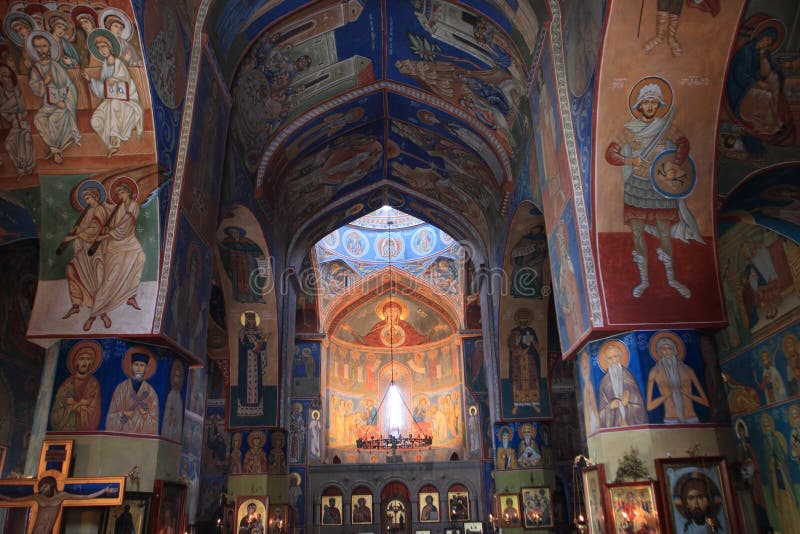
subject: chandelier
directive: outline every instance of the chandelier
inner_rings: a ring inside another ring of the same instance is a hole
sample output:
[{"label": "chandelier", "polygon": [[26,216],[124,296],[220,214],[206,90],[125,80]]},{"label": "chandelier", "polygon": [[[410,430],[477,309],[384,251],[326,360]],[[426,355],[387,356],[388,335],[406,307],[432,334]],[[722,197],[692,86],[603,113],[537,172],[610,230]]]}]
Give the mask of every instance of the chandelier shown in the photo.
[{"label": "chandelier", "polygon": [[[376,410],[366,423],[365,429],[356,440],[357,449],[377,450],[381,449],[392,450],[394,454],[386,460],[397,462],[403,460],[394,453],[399,449],[407,450],[432,446],[432,436],[426,434],[414,418],[411,410],[403,398],[399,389],[394,380],[394,354],[395,336],[397,329],[395,322],[400,316],[393,314],[386,314],[389,339],[390,369],[390,377],[389,386],[386,390]],[[395,246],[392,236],[392,208],[385,205],[382,209],[387,212],[386,228],[387,232],[387,254],[383,254],[387,259],[389,282],[389,304],[392,308],[394,287],[393,272],[393,259],[399,248]],[[380,413],[384,403],[388,403],[389,418],[386,436],[381,432],[377,435],[368,434],[370,428],[375,428],[377,418]],[[416,435],[413,431],[406,436],[401,435],[400,428],[406,413],[417,430]]]}]

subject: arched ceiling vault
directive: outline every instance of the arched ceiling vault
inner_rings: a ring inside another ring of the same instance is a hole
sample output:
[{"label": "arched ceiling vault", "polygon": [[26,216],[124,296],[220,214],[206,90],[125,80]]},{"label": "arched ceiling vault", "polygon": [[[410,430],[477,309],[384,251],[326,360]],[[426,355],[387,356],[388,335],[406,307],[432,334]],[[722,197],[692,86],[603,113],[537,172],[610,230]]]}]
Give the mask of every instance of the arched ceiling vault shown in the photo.
[{"label": "arched ceiling vault", "polygon": [[[527,87],[540,20],[526,1],[513,8],[507,2],[420,0],[405,2],[370,0],[324,0],[316,2],[272,1],[247,9],[233,1],[211,13],[218,26],[207,29],[232,89],[233,103],[229,137],[248,174],[253,178],[255,194],[270,206],[276,221],[286,222],[289,236],[310,225],[323,207],[347,199],[344,205],[379,182],[410,190],[429,202],[458,207],[485,238],[489,227],[483,220],[501,220],[529,149],[532,131]],[[225,10],[245,9],[236,15],[242,30],[227,36],[218,24],[235,16]],[[445,216],[431,222],[445,229]]]}]

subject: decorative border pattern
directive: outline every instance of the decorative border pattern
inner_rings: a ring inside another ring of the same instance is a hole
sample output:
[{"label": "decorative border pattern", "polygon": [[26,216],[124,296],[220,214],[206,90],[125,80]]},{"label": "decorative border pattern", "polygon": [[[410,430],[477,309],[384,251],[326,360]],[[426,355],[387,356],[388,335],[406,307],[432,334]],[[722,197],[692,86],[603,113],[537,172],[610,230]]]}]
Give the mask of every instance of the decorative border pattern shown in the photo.
[{"label": "decorative border pattern", "polygon": [[307,112],[301,115],[290,123],[274,137],[262,154],[256,176],[256,189],[260,188],[263,184],[267,168],[270,160],[277,150],[290,136],[313,120],[338,107],[367,95],[380,91],[389,91],[436,107],[462,120],[481,133],[484,139],[489,141],[495,153],[499,158],[503,167],[505,181],[513,183],[513,178],[510,159],[502,145],[492,133],[485,126],[463,110],[422,90],[391,81],[382,80],[367,86],[361,87],[316,106]]},{"label": "decorative border pattern", "polygon": [[199,75],[200,61],[203,50],[203,36],[202,31],[208,12],[209,5],[214,0],[201,0],[195,24],[188,77],[187,90],[184,100],[184,108],[171,196],[167,223],[165,229],[165,238],[163,242],[163,253],[159,279],[159,285],[156,297],[152,333],[161,333],[166,297],[168,288],[178,220],[182,187],[188,153],[190,135]]},{"label": "decorative border pattern", "polygon": [[591,242],[588,218],[583,190],[577,144],[575,137],[567,83],[566,62],[563,46],[563,38],[561,26],[561,14],[558,0],[549,0],[552,19],[550,27],[551,47],[559,106],[567,155],[570,169],[577,226],[583,259],[592,326],[600,328],[604,325],[599,294],[598,280]]}]

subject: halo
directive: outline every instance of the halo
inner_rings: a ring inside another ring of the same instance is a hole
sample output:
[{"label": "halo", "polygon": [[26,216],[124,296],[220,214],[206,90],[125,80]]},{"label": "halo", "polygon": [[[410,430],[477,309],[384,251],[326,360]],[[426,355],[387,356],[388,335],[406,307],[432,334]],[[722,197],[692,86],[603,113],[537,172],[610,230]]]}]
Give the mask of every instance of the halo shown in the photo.
[{"label": "halo", "polygon": [[247,438],[247,442],[250,447],[254,447],[253,440],[257,437],[261,437],[262,447],[266,444],[266,435],[264,432],[259,430],[260,431],[254,431],[249,433]]},{"label": "halo", "polygon": [[32,31],[36,31],[36,24],[32,17],[22,11],[13,11],[6,16],[3,24],[7,36],[12,42],[19,46],[26,46],[25,40],[11,27],[16,20],[23,19],[30,25]]},{"label": "halo", "polygon": [[255,315],[256,321],[256,326],[259,327],[261,323],[261,318],[259,314],[255,311],[253,310],[244,310],[240,316],[240,322],[242,326],[245,326],[246,321],[244,316],[248,313],[252,313]]},{"label": "halo", "polygon": [[785,354],[786,350],[787,342],[791,342],[793,346],[797,345],[798,341],[797,337],[792,333],[791,332],[787,334],[786,334],[781,341],[781,347]]},{"label": "halo", "polygon": [[45,28],[48,28],[52,33],[52,26],[54,19],[58,19],[64,22],[67,29],[66,36],[69,41],[73,40],[75,36],[75,25],[70,16],[63,12],[58,10],[50,10],[45,13],[44,18],[44,22]]},{"label": "halo", "polygon": [[297,472],[293,472],[289,474],[289,480],[292,481],[296,481],[297,485],[299,486],[302,482],[302,478]]},{"label": "halo", "polygon": [[147,380],[154,375],[158,367],[156,358],[152,351],[141,345],[137,345],[128,349],[123,358],[122,363],[123,372],[131,379],[133,374],[131,366],[132,362],[132,355],[135,353],[144,353],[150,357],[143,379],[143,380]]},{"label": "halo", "polygon": [[96,39],[101,36],[106,38],[110,41],[112,49],[112,54],[114,57],[118,57],[120,53],[120,45],[118,39],[110,31],[103,28],[98,28],[91,31],[87,39],[87,44],[93,56],[100,61],[102,62],[106,59],[99,51],[96,45]]},{"label": "halo", "polygon": [[40,30],[35,30],[28,35],[26,43],[26,48],[31,57],[35,58],[39,57],[33,44],[33,40],[38,37],[43,37],[50,43],[50,56],[52,61],[58,61],[60,57],[60,46],[55,37],[48,32]]},{"label": "halo", "polygon": [[403,302],[393,298],[387,298],[378,302],[376,306],[375,311],[376,315],[382,320],[386,320],[386,317],[382,309],[391,302],[393,305],[397,305],[401,309],[400,314],[400,320],[404,320],[408,315],[408,308]]},{"label": "halo", "polygon": [[113,180],[109,189],[112,201],[117,205],[119,202],[119,198],[116,192],[116,190],[119,185],[126,184],[131,188],[131,197],[134,201],[138,198],[139,192],[139,187],[135,180],[127,176],[123,175]]},{"label": "halo", "polygon": [[507,431],[509,433],[510,439],[513,439],[514,434],[514,430],[509,426],[507,425],[503,425],[497,429],[497,437],[498,439],[502,439],[502,434]]},{"label": "halo", "polygon": [[71,198],[71,204],[76,211],[82,211],[86,209],[86,204],[83,198],[83,195],[86,190],[90,188],[96,188],[100,193],[100,204],[105,203],[107,197],[105,187],[99,181],[93,180],[85,180],[74,187],[70,196]]},{"label": "halo", "polygon": [[32,3],[25,6],[23,10],[27,15],[41,14],[45,13],[48,9],[45,5],[38,3]]},{"label": "halo", "polygon": [[88,375],[94,373],[101,364],[103,360],[103,352],[102,348],[98,342],[86,340],[75,344],[69,352],[67,358],[67,367],[72,375],[76,375],[75,361],[79,353],[90,352],[94,355],[94,359],[88,371]]},{"label": "halo", "polygon": [[662,117],[668,113],[673,104],[674,93],[669,83],[661,77],[653,76],[643,78],[636,83],[632,88],[628,98],[628,112],[636,119],[641,119],[641,114],[634,106],[638,96],[639,90],[645,85],[654,83],[660,87],[665,105],[659,107],[655,117]]},{"label": "halo", "polygon": [[758,35],[770,28],[776,31],[777,35],[769,49],[771,53],[779,49],[783,41],[786,32],[784,24],[780,20],[772,18],[768,18],[757,24],[753,30],[749,39],[750,40],[756,39]]},{"label": "halo", "polygon": [[321,416],[320,411],[315,409],[316,410],[312,410],[311,415],[312,419],[318,420]]},{"label": "halo", "polygon": [[118,8],[105,8],[100,16],[99,24],[102,28],[109,29],[106,23],[110,17],[116,17],[122,21],[124,28],[120,36],[123,39],[127,41],[132,36],[133,26],[129,16]]},{"label": "halo", "polygon": [[657,351],[657,344],[662,339],[667,338],[672,340],[676,347],[677,353],[676,355],[679,361],[683,361],[685,357],[685,345],[678,335],[669,331],[661,331],[652,336],[649,346],[650,353],[654,360],[659,361],[661,358]]},{"label": "halo", "polygon": [[82,15],[89,15],[92,19],[96,28],[99,24],[99,16],[97,12],[89,6],[85,5],[78,5],[71,10],[70,14],[73,21],[76,27],[80,25],[79,18]]},{"label": "halo", "polygon": [[711,498],[709,504],[711,508],[710,512],[712,516],[716,516],[719,512],[722,502],[720,489],[709,476],[698,471],[693,472],[682,475],[675,484],[672,494],[673,501],[676,506],[681,507],[683,504],[681,496],[685,485],[692,480],[700,480],[708,490]]},{"label": "halo", "polygon": [[624,368],[628,366],[630,359],[630,354],[627,346],[621,341],[617,339],[610,339],[603,343],[598,352],[598,365],[605,374],[609,368],[605,361],[606,354],[611,347],[616,347],[622,351],[622,358],[621,363]]},{"label": "halo", "polygon": [[793,404],[788,407],[787,411],[790,417],[791,417],[792,413],[794,413],[800,415],[800,404]]},{"label": "halo", "polygon": [[749,437],[749,430],[746,423],[745,423],[743,419],[740,418],[736,420],[735,425],[734,425],[737,432],[740,426],[744,429],[744,433],[745,437]]},{"label": "halo", "polygon": [[477,406],[473,405],[470,405],[468,409],[468,413],[471,415],[476,415],[478,411]]},{"label": "halo", "polygon": [[172,377],[175,376],[175,372],[176,368],[180,368],[181,372],[180,379],[180,383],[177,388],[178,390],[182,389],[183,385],[185,382],[184,371],[185,369],[183,363],[179,358],[175,358],[172,363],[170,370],[170,382],[172,386]]},{"label": "halo", "polygon": [[533,424],[529,423],[524,423],[518,427],[518,433],[521,437],[522,435],[522,431],[525,427],[530,428],[532,436],[536,436],[538,432],[536,427]]}]

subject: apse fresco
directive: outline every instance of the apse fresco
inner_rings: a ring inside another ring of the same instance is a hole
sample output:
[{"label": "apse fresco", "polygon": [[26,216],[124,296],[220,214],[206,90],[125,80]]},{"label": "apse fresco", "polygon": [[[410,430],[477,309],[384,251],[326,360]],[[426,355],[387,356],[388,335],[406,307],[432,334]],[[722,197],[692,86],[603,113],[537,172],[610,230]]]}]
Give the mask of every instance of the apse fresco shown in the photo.
[{"label": "apse fresco", "polygon": [[[181,217],[178,229],[171,272],[171,280],[163,329],[164,333],[195,358],[204,362],[208,328],[209,293],[211,288],[211,274],[213,259],[212,253],[200,239],[186,218]],[[187,323],[186,317],[194,318]]]},{"label": "apse fresco", "polygon": [[[605,313],[608,324],[617,326],[643,324],[641,318],[647,316],[647,323],[713,325],[724,321],[716,272],[717,261],[714,234],[714,126],[717,120],[733,27],[744,1],[738,0],[724,3],[704,2],[679,8],[671,14],[651,2],[638,5],[615,2],[609,18],[603,51],[615,60],[603,62],[600,68],[595,138],[595,155],[594,211],[601,289],[605,295]],[[709,33],[718,37],[709,42]]]},{"label": "apse fresco", "polygon": [[717,336],[720,355],[723,360],[749,346],[754,342],[769,336],[779,325],[798,320],[800,305],[800,271],[797,266],[800,259],[800,245],[776,233],[762,227],[740,222],[730,222],[721,224],[720,239],[721,276],[729,324]]},{"label": "apse fresco", "polygon": [[588,314],[584,282],[584,275],[576,237],[576,224],[571,202],[570,201],[556,224],[549,241],[551,271],[558,274],[552,280],[559,336],[562,353],[567,354],[589,328]]},{"label": "apse fresco", "polygon": [[[346,316],[337,321],[332,327],[332,336],[345,342],[369,347],[385,349],[389,347],[402,348],[422,345],[443,339],[454,333],[452,321],[442,316],[441,308],[431,308],[433,301],[424,302],[396,293],[391,293],[351,307]],[[389,325],[395,325],[395,329],[391,330]]]},{"label": "apse fresco", "polygon": [[229,408],[229,427],[252,427],[275,426],[277,422],[279,371],[277,314],[273,269],[260,225],[254,215],[244,206],[236,206],[223,215],[217,234],[218,254],[217,264],[219,269],[226,310],[226,323],[229,329],[228,344],[230,355]]},{"label": "apse fresco", "polygon": [[[642,425],[691,425],[711,422],[710,398],[715,398],[717,392],[709,392],[706,382],[705,361],[701,352],[699,334],[694,330],[682,331],[663,330],[659,331],[640,331],[591,342],[579,355],[580,382],[587,436],[609,429]],[[673,388],[672,383],[681,382],[680,391]]]},{"label": "apse fresco", "polygon": [[726,79],[722,112],[719,118],[718,143],[719,164],[718,182],[719,192],[724,195],[731,193],[754,169],[763,169],[782,162],[796,160],[800,157],[800,138],[797,131],[800,114],[798,106],[800,102],[800,46],[798,39],[799,28],[795,22],[800,14],[800,6],[791,1],[763,2],[749,0],[746,6],[733,47],[731,63]]},{"label": "apse fresco", "polygon": [[498,376],[503,420],[539,418],[550,418],[552,414],[548,384],[547,337],[548,298],[552,292],[549,266],[547,262],[547,238],[545,234],[544,219],[531,203],[523,203],[518,208],[507,234],[506,249],[503,256],[503,285],[500,300],[500,321],[499,336],[500,342]]},{"label": "apse fresco", "polygon": [[722,218],[726,220],[731,219],[757,224],[780,234],[796,242],[800,242],[800,187],[797,183],[797,177],[800,172],[800,166],[796,163],[787,163],[782,165],[765,170],[753,175],[726,198]]},{"label": "apse fresco", "polygon": [[[174,434],[176,429],[184,428],[184,408],[188,396],[188,371],[182,360],[166,349],[150,345],[136,344],[119,339],[88,340],[65,340],[61,342],[53,396],[48,421],[48,432],[108,432],[148,436],[156,436],[181,442],[183,436]],[[202,433],[198,438],[202,443]]]},{"label": "apse fresco", "polygon": [[384,460],[382,454],[373,457],[355,456],[355,437],[369,438],[387,434],[389,426],[389,402],[382,402],[392,379],[398,388],[405,407],[398,429],[402,435],[430,435],[433,439],[433,448],[407,451],[401,453],[410,460],[438,461],[447,460],[454,451],[462,456],[464,449],[464,413],[459,343],[451,338],[406,349],[401,345],[390,352],[387,347],[348,343],[333,338],[328,349],[326,368],[327,390],[326,431],[328,460],[336,455],[344,462],[368,461],[375,462]]},{"label": "apse fresco", "polygon": [[93,334],[151,333],[155,304],[159,258],[159,224],[157,187],[160,176],[156,165],[144,165],[96,175],[50,176],[41,178],[42,232],[40,264],[40,282],[28,334],[35,337],[46,334],[48,338]]},{"label": "apse fresco", "polygon": [[89,5],[65,4],[53,10],[46,4],[13,4],[12,9],[2,12],[4,33],[8,38],[4,45],[4,85],[13,98],[7,99],[2,112],[3,126],[7,131],[1,151],[0,180],[5,190],[36,185],[39,175],[69,175],[89,170],[95,172],[155,161],[155,137],[150,98],[138,30],[128,2],[113,1],[107,4],[100,2]]}]

